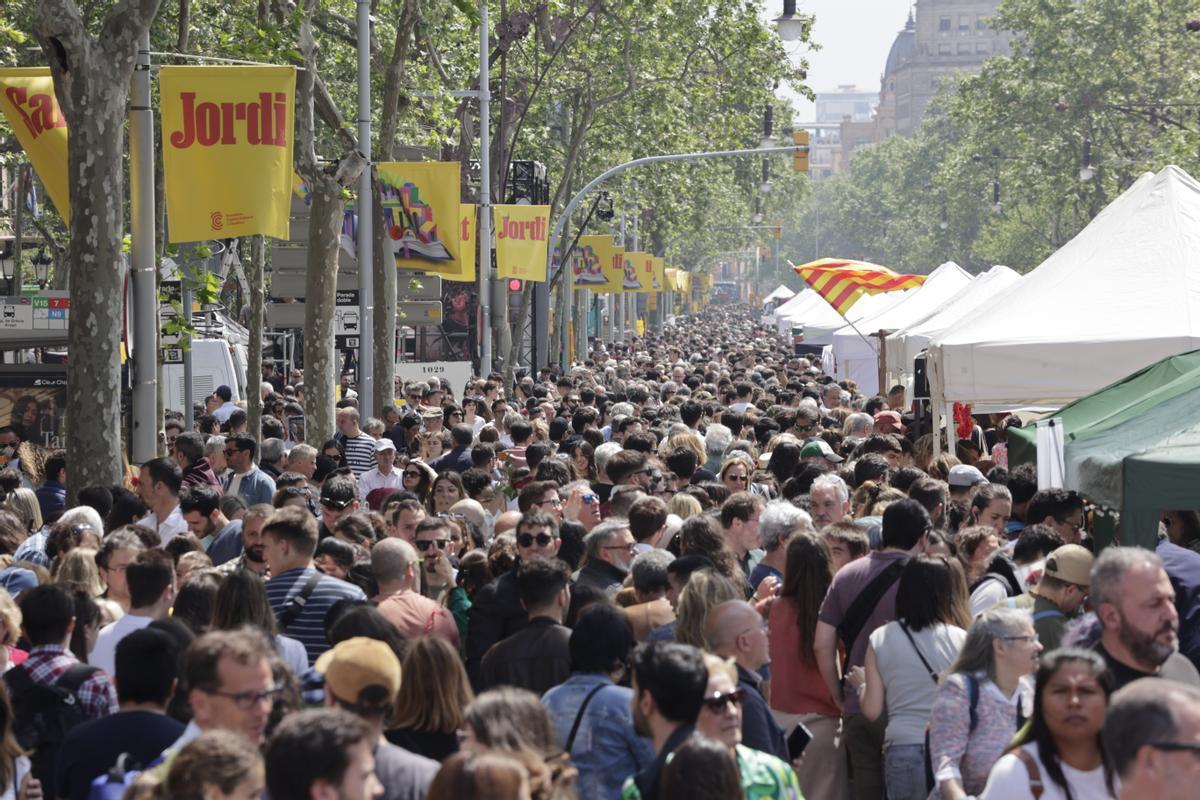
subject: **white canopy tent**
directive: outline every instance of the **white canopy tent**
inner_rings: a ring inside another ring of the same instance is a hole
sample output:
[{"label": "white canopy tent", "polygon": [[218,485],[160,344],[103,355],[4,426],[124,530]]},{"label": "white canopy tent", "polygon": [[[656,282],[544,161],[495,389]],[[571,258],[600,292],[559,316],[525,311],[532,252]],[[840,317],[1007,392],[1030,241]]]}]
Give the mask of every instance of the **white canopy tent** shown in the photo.
[{"label": "white canopy tent", "polygon": [[943,412],[947,402],[971,403],[977,413],[1026,406],[1058,407],[1120,379],[1131,371],[1170,355],[1200,348],[1200,184],[1178,167],[1168,166],[1156,174],[1145,174],[1113,202],[1079,234],[982,310],[934,337],[929,345],[929,367],[935,414]]},{"label": "white canopy tent", "polygon": [[845,325],[832,335],[832,350],[836,378],[854,380],[863,394],[872,395],[879,392],[879,343],[875,336],[876,332],[902,329],[909,324],[924,318],[933,311],[944,307],[945,303],[971,282],[972,276],[953,262],[946,262],[931,272],[923,284],[886,308],[855,321],[854,326]]},{"label": "white canopy tent", "polygon": [[786,334],[793,325],[803,325],[805,329],[805,343],[815,345],[831,344],[833,333],[847,325],[847,320],[852,323],[885,310],[918,290],[914,289],[881,293],[873,295],[865,295],[852,306],[845,317],[838,314],[828,302],[815,291],[808,289],[799,294],[785,305],[797,304],[788,309],[782,307],[777,311],[776,322],[780,334]]},{"label": "white canopy tent", "polygon": [[907,326],[886,338],[886,369],[899,383],[906,383],[911,376],[914,360],[934,336],[985,307],[999,293],[1019,280],[1020,275],[1008,267],[998,265],[977,276],[950,299],[923,319]]},{"label": "white canopy tent", "polygon": [[791,299],[796,293],[792,290],[787,288],[786,286],[780,285],[763,299],[762,305],[765,305],[773,301],[781,299]]}]

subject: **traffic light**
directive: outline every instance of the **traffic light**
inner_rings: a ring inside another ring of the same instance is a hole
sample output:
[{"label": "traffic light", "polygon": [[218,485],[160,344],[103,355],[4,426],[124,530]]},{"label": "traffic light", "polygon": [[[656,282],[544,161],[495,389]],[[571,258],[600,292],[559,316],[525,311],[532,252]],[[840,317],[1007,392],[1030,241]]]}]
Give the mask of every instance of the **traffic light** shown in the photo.
[{"label": "traffic light", "polygon": [[809,132],[806,130],[798,130],[793,132],[793,138],[794,144],[802,148],[793,152],[793,161],[794,171],[802,173],[808,173],[809,169]]}]

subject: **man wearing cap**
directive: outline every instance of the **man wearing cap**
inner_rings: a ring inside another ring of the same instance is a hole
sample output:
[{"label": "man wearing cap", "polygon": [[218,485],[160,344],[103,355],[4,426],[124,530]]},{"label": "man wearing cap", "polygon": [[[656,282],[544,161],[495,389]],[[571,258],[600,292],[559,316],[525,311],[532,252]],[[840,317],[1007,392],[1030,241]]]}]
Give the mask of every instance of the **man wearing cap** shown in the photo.
[{"label": "man wearing cap", "polygon": [[396,453],[396,446],[390,438],[384,437],[375,442],[375,453],[376,467],[366,471],[359,478],[359,490],[361,502],[367,505],[368,497],[372,491],[380,489],[389,489],[398,490],[402,489],[402,474],[394,469]]},{"label": "man wearing cap", "polygon": [[904,433],[904,428],[901,416],[897,411],[889,410],[885,410],[879,412],[874,415],[874,433],[879,434],[891,434],[900,435]]},{"label": "man wearing cap", "polygon": [[364,637],[355,637],[341,642],[321,656],[315,664],[316,671],[324,675],[325,705],[330,708],[342,709],[362,719],[369,729],[368,745],[373,751],[376,776],[384,789],[380,797],[386,800],[423,800],[440,766],[437,762],[388,743],[383,736],[384,723],[393,708],[401,684],[401,664],[392,649],[381,641]]},{"label": "man wearing cap", "polygon": [[1029,593],[1008,599],[1007,604],[1012,607],[1030,610],[1036,633],[1045,651],[1055,650],[1060,646],[1067,623],[1080,611],[1089,594],[1090,578],[1094,555],[1080,545],[1068,544],[1055,549],[1045,560],[1041,580]]},{"label": "man wearing cap", "polygon": [[827,442],[819,438],[810,440],[802,446],[800,456],[804,462],[816,464],[825,472],[830,472],[836,469],[836,465],[844,461],[843,457],[835,453]]},{"label": "man wearing cap", "polygon": [[980,470],[973,466],[962,464],[958,464],[951,468],[947,479],[952,501],[960,500],[966,503],[970,503],[978,487],[989,484],[989,482]]}]

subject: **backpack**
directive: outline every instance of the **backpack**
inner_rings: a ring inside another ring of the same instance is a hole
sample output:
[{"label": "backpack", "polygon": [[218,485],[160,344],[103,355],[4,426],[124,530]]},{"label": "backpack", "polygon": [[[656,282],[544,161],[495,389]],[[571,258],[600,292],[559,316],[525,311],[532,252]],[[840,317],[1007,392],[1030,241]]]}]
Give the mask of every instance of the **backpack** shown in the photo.
[{"label": "backpack", "polygon": [[31,753],[31,775],[41,782],[44,797],[59,797],[55,780],[55,767],[59,751],[68,731],[87,720],[87,713],[77,696],[78,689],[100,668],[78,663],[68,668],[50,686],[36,683],[24,665],[15,667],[3,675],[8,688],[13,710],[15,736],[21,746]]},{"label": "backpack", "polygon": [[[980,695],[980,687],[976,677],[968,673],[962,673],[965,680],[969,702],[969,724],[968,737],[973,733],[978,724],[977,707]],[[927,789],[932,792],[936,785],[933,767],[930,734],[931,722],[925,727],[925,751],[924,758]],[[1017,728],[1018,732],[1024,725],[1025,721],[1022,704],[1018,701],[1017,710]],[[1040,793],[1034,796],[1040,797]]]},{"label": "backpack", "polygon": [[95,778],[92,783],[86,800],[123,800],[128,789],[143,772],[127,768],[128,753],[122,753],[118,758],[116,764],[105,773]]}]

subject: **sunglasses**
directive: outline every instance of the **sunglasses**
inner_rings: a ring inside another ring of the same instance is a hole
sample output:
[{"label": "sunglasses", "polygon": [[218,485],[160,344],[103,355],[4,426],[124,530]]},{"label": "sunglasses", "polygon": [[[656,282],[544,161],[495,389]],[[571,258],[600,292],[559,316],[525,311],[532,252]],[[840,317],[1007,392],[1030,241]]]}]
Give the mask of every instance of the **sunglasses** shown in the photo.
[{"label": "sunglasses", "polygon": [[436,545],[437,550],[446,550],[450,539],[436,539],[434,540],[419,540],[414,543],[417,550],[421,552],[425,552],[429,550],[431,545]]},{"label": "sunglasses", "polygon": [[550,534],[544,533],[539,533],[535,536],[529,533],[521,533],[516,538],[519,546],[525,548],[531,547],[536,542],[539,547],[547,547],[557,538]]},{"label": "sunglasses", "polygon": [[703,705],[711,712],[715,714],[721,714],[727,705],[731,705],[735,707],[741,706],[745,695],[744,690],[739,688],[729,692],[723,693],[716,693],[703,699]]},{"label": "sunglasses", "polygon": [[342,501],[337,501],[329,499],[321,499],[320,504],[324,507],[337,511],[341,511],[350,505],[354,499],[350,499]]},{"label": "sunglasses", "polygon": [[409,478],[418,478],[418,479],[422,477],[422,472],[415,470],[405,470],[402,477]]}]

